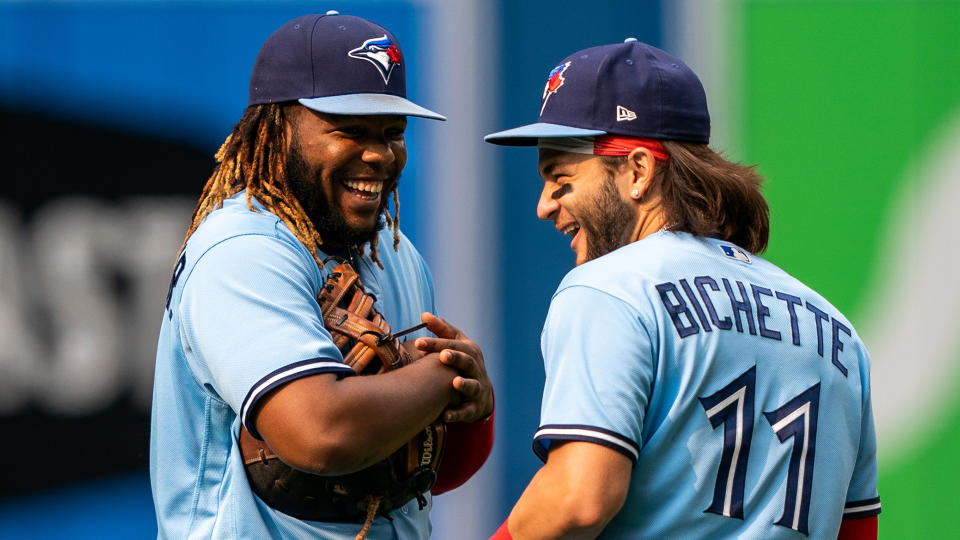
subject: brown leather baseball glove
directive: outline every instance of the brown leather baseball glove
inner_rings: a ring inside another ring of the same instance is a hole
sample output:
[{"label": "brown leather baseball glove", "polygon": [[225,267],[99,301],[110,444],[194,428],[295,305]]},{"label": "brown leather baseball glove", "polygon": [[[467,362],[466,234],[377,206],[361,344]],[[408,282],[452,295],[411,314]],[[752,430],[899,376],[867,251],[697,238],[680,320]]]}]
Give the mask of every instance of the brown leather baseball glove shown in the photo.
[{"label": "brown leather baseball glove", "polygon": [[[384,460],[366,469],[344,476],[321,476],[294,469],[287,465],[262,441],[256,439],[242,427],[240,437],[240,448],[243,455],[248,479],[254,492],[270,506],[292,516],[305,520],[365,523],[361,538],[369,528],[376,514],[384,515],[417,497],[421,508],[427,503],[423,494],[430,490],[435,481],[446,438],[446,426],[438,420]],[[343,353],[344,361],[359,375],[380,373],[399,368],[411,362],[413,357],[401,347],[398,337],[423,327],[423,325],[392,334],[389,324],[374,308],[375,297],[365,290],[356,271],[346,262],[340,262],[329,275],[318,297],[325,326],[332,336],[335,344]]]}]

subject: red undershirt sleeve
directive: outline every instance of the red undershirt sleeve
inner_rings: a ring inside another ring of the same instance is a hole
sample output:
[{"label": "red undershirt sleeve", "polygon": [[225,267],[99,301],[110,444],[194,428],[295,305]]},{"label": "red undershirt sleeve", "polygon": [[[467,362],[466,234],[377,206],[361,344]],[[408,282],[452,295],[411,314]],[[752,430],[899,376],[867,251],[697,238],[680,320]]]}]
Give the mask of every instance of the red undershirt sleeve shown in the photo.
[{"label": "red undershirt sleeve", "polygon": [[876,515],[867,517],[850,519],[843,519],[840,530],[838,534],[838,540],[876,540],[878,536],[878,517]]},{"label": "red undershirt sleeve", "polygon": [[492,448],[494,436],[494,411],[489,416],[483,420],[471,423],[453,423],[447,425],[447,440],[443,458],[438,473],[437,480],[431,491],[435,496],[456,488],[463,484],[479,470],[486,460]]}]

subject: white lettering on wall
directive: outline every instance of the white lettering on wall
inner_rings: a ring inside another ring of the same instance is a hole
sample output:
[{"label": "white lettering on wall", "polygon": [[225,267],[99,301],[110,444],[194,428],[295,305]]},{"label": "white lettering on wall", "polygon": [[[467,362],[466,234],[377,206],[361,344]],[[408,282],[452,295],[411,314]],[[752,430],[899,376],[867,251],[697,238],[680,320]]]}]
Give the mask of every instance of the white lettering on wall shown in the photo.
[{"label": "white lettering on wall", "polygon": [[0,414],[11,414],[28,402],[38,403],[52,412],[68,415],[92,414],[113,402],[120,395],[131,392],[138,407],[149,410],[156,345],[170,274],[194,205],[190,198],[140,197],[115,202],[91,198],[62,198],[45,205],[26,224],[9,205],[0,205],[0,397]]}]

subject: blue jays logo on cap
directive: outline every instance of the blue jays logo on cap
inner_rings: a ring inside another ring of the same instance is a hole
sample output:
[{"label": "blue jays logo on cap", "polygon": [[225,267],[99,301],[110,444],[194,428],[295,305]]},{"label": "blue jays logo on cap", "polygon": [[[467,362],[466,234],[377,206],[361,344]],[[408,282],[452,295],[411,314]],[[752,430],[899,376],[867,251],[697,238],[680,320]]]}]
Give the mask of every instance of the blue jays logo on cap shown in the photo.
[{"label": "blue jays logo on cap", "polygon": [[402,64],[402,59],[400,51],[392,42],[386,34],[381,37],[368,39],[359,47],[348,52],[349,57],[368,61],[376,67],[380,73],[383,79],[385,84],[389,83],[390,76],[396,66]]},{"label": "blue jays logo on cap", "polygon": [[751,263],[751,260],[747,253],[739,247],[730,245],[725,245],[721,244],[719,247],[723,251],[724,255],[730,258],[747,263]]},{"label": "blue jays logo on cap", "polygon": [[545,107],[550,96],[556,93],[560,87],[564,85],[565,79],[562,75],[571,64],[572,62],[568,61],[555,67],[550,73],[543,92],[543,102],[541,108],[541,115]]}]

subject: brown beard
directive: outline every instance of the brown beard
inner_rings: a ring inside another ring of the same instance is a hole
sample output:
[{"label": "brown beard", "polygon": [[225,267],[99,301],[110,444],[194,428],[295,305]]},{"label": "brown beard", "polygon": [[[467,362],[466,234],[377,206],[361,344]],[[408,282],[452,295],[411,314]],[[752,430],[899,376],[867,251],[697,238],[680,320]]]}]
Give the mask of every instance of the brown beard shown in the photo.
[{"label": "brown beard", "polygon": [[[385,220],[378,218],[371,227],[355,228],[347,224],[342,209],[336,201],[331,202],[323,191],[322,181],[317,178],[310,178],[311,174],[308,165],[303,157],[299,141],[294,138],[290,144],[285,166],[288,185],[325,243],[341,246],[359,246],[372,241],[385,226]],[[388,193],[396,186],[397,178],[385,183],[383,193]],[[377,215],[383,214],[387,204],[387,197],[383,196]]]},{"label": "brown beard", "polygon": [[579,224],[585,231],[587,235],[587,261],[592,260],[611,252],[630,243],[631,225],[636,218],[636,210],[632,205],[622,199],[620,195],[612,175],[608,175],[603,180],[599,189],[579,218]]}]

